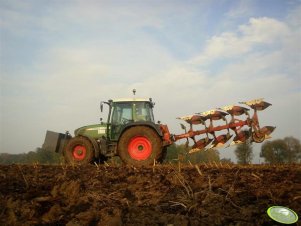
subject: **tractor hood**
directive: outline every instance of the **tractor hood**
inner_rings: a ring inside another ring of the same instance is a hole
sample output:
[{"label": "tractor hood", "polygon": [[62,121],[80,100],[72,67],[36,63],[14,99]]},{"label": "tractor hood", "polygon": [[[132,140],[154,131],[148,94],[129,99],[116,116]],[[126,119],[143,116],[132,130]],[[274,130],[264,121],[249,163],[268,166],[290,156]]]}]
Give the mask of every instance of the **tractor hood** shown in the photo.
[{"label": "tractor hood", "polygon": [[99,138],[103,136],[106,136],[107,124],[105,123],[101,123],[103,124],[97,124],[85,126],[79,128],[74,131],[75,136],[81,135],[83,136],[87,136],[95,139]]}]

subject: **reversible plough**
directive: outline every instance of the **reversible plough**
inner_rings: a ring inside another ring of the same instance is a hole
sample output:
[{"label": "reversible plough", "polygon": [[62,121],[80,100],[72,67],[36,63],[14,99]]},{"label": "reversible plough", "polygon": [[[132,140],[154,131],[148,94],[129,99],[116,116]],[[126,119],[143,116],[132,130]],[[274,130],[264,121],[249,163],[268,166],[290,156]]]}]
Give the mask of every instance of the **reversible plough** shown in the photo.
[{"label": "reversible plough", "polygon": [[[188,145],[188,138],[192,139],[194,144],[189,152],[190,153],[216,147],[228,146],[241,143],[248,141],[252,142],[261,143],[266,139],[270,138],[270,134],[274,131],[275,127],[269,126],[260,127],[258,116],[258,111],[262,111],[272,104],[265,102],[263,98],[239,103],[246,105],[254,110],[252,116],[249,114],[250,109],[243,106],[235,105],[227,106],[204,112],[177,118],[183,120],[189,124],[189,129],[186,133],[186,128],[182,123],[181,125],[185,132],[184,134],[177,135],[173,135],[173,140],[176,141],[185,138],[187,139],[186,145]],[[204,128],[200,130],[194,130],[192,125],[200,125]],[[218,120],[222,120],[223,124],[214,126]],[[226,133],[218,135],[219,131],[226,131]],[[197,140],[197,136],[204,135],[204,136]]]}]

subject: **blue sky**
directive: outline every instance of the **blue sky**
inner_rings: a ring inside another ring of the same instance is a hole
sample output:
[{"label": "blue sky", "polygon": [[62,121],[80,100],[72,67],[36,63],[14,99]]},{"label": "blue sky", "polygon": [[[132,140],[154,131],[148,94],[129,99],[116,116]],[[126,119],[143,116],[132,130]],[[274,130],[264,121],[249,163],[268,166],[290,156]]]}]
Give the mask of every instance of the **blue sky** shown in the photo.
[{"label": "blue sky", "polygon": [[[89,0],[49,1],[27,0],[0,0],[0,27],[1,49],[0,88],[1,92],[0,107],[1,118],[0,125],[0,152],[19,153],[31,151],[42,144],[47,129],[58,131],[73,130],[83,125],[97,123],[100,117],[107,118],[99,113],[99,102],[106,99],[130,96],[133,88],[137,88],[137,95],[144,97],[152,97],[156,102],[156,119],[168,124],[172,133],[181,133],[177,116],[203,111],[245,100],[263,97],[274,105],[260,114],[262,125],[274,125],[278,127],[273,135],[273,139],[291,136],[301,139],[301,55],[301,2],[297,0],[193,1],[104,1]],[[227,156],[227,150],[219,151]],[[258,144],[255,149],[260,150]]]}]

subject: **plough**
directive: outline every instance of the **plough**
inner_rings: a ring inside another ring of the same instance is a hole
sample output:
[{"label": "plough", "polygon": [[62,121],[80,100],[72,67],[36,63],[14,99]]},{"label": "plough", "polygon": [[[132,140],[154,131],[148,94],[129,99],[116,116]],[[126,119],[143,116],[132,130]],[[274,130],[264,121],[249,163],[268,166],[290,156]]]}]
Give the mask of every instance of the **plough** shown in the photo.
[{"label": "plough", "polygon": [[[240,102],[238,103],[246,105],[250,108],[243,107],[245,106],[233,105],[227,106],[204,112],[176,118],[183,120],[189,124],[189,130],[183,134],[177,135],[173,135],[173,141],[175,141],[186,138],[187,140],[186,144],[188,145],[188,138],[192,139],[193,143],[194,143],[189,153],[217,147],[222,147],[228,144],[228,146],[245,142],[248,140],[252,142],[260,143],[269,138],[271,133],[274,131],[275,127],[269,126],[260,127],[258,116],[258,111],[264,110],[272,104],[265,102],[262,98],[244,102]],[[194,130],[193,125],[200,125],[204,128],[200,130]],[[225,122],[221,125],[214,126],[214,122],[220,120]],[[218,131],[226,131],[226,134],[217,135]],[[251,117],[249,108],[253,109],[253,113]],[[205,136],[197,140],[197,136],[201,135]],[[182,128],[186,130],[185,126],[181,124]]]}]

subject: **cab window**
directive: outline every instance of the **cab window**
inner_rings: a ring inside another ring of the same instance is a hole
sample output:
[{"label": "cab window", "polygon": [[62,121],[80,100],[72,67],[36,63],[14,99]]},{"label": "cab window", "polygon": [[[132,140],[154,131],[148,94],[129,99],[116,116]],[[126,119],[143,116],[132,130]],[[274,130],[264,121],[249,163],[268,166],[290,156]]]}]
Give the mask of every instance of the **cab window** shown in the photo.
[{"label": "cab window", "polygon": [[154,121],[152,111],[152,109],[149,103],[145,102],[138,102],[133,104],[134,114],[134,121]]},{"label": "cab window", "polygon": [[131,103],[117,103],[119,104],[115,104],[112,114],[112,124],[122,124],[133,120],[132,113],[132,107]]}]

